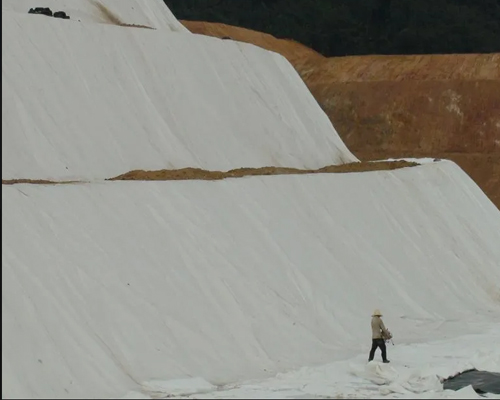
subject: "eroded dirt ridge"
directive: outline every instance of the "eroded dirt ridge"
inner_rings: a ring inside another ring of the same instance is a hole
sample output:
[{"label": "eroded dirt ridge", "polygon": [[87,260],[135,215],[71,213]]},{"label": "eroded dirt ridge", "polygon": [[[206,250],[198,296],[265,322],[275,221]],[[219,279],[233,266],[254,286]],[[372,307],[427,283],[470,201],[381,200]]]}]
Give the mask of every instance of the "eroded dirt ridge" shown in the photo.
[{"label": "eroded dirt ridge", "polygon": [[[388,170],[392,170],[420,165],[418,163],[400,160],[396,161],[358,162],[341,165],[334,165],[316,169],[303,169],[280,167],[240,168],[227,171],[212,171],[195,168],[188,168],[168,170],[168,169],[151,171],[141,170],[134,170],[105,180],[113,181],[126,180],[148,181],[187,180],[219,180],[231,178],[238,178],[250,176],[297,174],[338,173],[361,172]],[[5,185],[22,184],[60,184],[83,183],[83,181],[56,181],[37,179],[3,179],[1,183]]]}]

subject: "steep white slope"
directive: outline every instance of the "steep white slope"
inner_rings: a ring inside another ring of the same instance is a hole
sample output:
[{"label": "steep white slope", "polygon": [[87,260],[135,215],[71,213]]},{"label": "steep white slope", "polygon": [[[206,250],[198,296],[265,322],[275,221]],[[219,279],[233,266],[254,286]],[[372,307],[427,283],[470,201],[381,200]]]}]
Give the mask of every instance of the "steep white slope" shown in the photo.
[{"label": "steep white slope", "polygon": [[[70,16],[70,20],[64,22],[69,23],[73,22],[94,23],[111,23],[109,18],[99,5],[103,6],[108,10],[122,22],[128,24],[144,25],[156,29],[166,29],[173,32],[191,33],[176,19],[162,0],[45,0],[41,3],[40,0],[2,0],[2,12],[7,11],[14,11],[20,13],[26,14],[30,8],[41,7],[49,7],[53,12],[58,11],[64,11]],[[33,18],[47,18],[47,17],[36,15],[29,15]],[[33,22],[31,19],[27,22]]]},{"label": "steep white slope", "polygon": [[251,45],[191,34],[173,34],[165,31],[122,27],[100,24],[89,25],[35,15],[11,13],[2,13],[2,178],[81,179],[107,178],[130,170],[193,167],[221,170],[243,167],[282,166],[314,168],[356,160],[340,139],[332,125],[292,66],[282,56]]},{"label": "steep white slope", "polygon": [[120,182],[49,186],[35,185],[4,186],[2,192],[2,397],[93,397],[122,395],[145,380],[200,376],[216,384],[272,374],[293,367],[330,362],[364,352],[370,343],[369,316],[375,306],[383,309],[386,321],[400,344],[480,331],[484,322],[500,321],[500,213],[479,189],[453,162],[442,162],[388,172],[257,177],[220,181]]}]

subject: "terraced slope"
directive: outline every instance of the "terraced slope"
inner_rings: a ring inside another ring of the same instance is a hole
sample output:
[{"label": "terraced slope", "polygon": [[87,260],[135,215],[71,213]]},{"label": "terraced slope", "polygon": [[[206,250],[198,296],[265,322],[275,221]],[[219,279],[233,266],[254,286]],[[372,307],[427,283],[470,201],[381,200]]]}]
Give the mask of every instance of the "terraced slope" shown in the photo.
[{"label": "terraced slope", "polygon": [[[16,7],[35,4],[11,0],[2,2],[2,398],[120,398],[127,395],[151,398],[202,395],[239,382],[277,375],[288,370],[360,357],[370,337],[369,316],[375,306],[386,310],[399,343],[411,345],[433,338],[451,340],[500,325],[500,211],[455,163],[437,159],[361,162],[350,152],[295,70],[284,57],[249,44],[197,35],[183,30],[168,10],[151,16],[149,11],[160,8],[162,0],[107,0],[102,7],[80,1],[49,4],[73,7],[70,12],[81,17],[64,20],[28,14]],[[488,353],[496,344],[482,343],[482,351]],[[127,25],[152,25],[152,30]]]}]

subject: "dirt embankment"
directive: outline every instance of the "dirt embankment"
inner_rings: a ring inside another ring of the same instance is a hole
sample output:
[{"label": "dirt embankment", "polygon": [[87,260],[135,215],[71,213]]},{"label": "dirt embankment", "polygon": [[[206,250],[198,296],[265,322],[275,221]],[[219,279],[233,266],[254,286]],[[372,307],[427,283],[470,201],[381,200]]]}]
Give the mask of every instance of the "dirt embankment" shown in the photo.
[{"label": "dirt embankment", "polygon": [[355,151],[374,150],[462,152],[500,152],[500,54],[482,55],[402,56],[349,57],[345,59],[330,59],[317,65],[316,69],[303,75],[311,91],[323,108],[331,118],[347,143]]},{"label": "dirt embankment", "polygon": [[[156,170],[152,171],[138,170],[131,171],[112,178],[106,179],[111,181],[124,180],[140,180],[144,181],[167,180],[219,180],[231,178],[239,178],[247,176],[298,174],[337,173],[362,172],[385,170],[392,170],[420,165],[416,163],[399,160],[397,161],[358,162],[341,165],[334,165],[312,170],[313,169],[302,169],[278,167],[246,168],[242,168],[225,171],[212,171],[195,168],[188,168],[169,170]],[[30,179],[11,179],[9,180],[2,180],[2,185],[27,184],[61,184],[82,183],[79,181],[57,181]]]},{"label": "dirt embankment", "polygon": [[361,56],[326,58],[296,42],[276,38],[270,35],[241,28],[219,24],[182,21],[192,32],[219,37],[229,36],[236,40],[252,43],[266,49],[280,53],[288,59],[302,77],[316,99],[328,116],[346,144],[362,161],[413,156],[451,159],[468,173],[500,209],[500,54],[478,54],[391,56]]}]

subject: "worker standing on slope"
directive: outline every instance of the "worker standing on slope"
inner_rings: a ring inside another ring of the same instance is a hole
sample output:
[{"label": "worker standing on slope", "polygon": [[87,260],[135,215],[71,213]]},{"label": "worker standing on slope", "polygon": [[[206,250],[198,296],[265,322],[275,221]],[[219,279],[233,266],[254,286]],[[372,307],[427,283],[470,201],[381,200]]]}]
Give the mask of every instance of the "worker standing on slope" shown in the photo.
[{"label": "worker standing on slope", "polygon": [[369,362],[373,360],[375,353],[376,349],[380,347],[382,354],[383,363],[387,363],[391,362],[387,359],[386,349],[385,338],[391,335],[386,328],[381,318],[382,314],[378,308],[373,312],[371,321],[372,335],[372,345],[369,356]]}]

